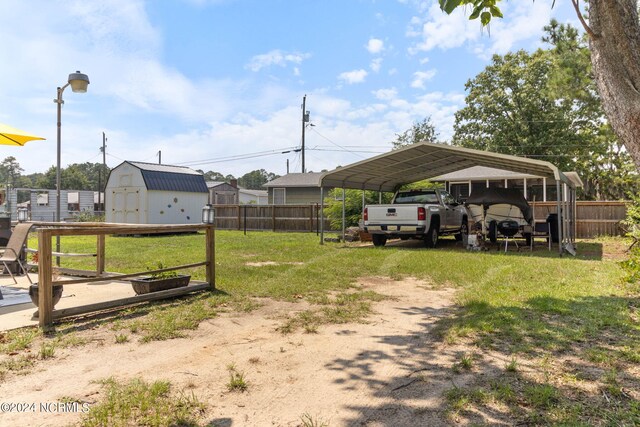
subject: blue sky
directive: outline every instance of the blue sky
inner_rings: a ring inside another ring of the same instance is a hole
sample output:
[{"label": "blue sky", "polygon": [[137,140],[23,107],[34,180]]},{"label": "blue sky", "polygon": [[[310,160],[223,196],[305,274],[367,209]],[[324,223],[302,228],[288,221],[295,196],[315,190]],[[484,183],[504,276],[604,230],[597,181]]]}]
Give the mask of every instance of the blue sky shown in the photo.
[{"label": "blue sky", "polygon": [[101,161],[102,131],[107,135],[107,164],[112,167],[125,160],[157,162],[160,150],[163,162],[240,176],[257,168],[284,175],[288,158],[291,172],[300,172],[300,153],[281,153],[301,144],[301,102],[305,94],[313,125],[306,133],[306,170],[318,171],[352,163],[391,149],[391,141],[414,122],[430,116],[443,141],[451,137],[455,111],[464,106],[464,84],[488,64],[492,55],[520,49],[533,50],[541,45],[542,28],[552,18],[578,25],[569,0],[558,0],[552,10],[550,0],[510,0],[501,5],[506,18],[492,22],[489,35],[461,9],[449,17],[438,10],[437,1],[399,0],[104,0],[100,1],[4,0],[0,3],[0,121],[47,138],[21,147],[1,146],[0,158],[14,155],[26,173],[43,172],[56,162],[56,87],[65,84],[69,73],[80,70],[92,80],[86,95],[65,90],[62,118],[62,164]]}]

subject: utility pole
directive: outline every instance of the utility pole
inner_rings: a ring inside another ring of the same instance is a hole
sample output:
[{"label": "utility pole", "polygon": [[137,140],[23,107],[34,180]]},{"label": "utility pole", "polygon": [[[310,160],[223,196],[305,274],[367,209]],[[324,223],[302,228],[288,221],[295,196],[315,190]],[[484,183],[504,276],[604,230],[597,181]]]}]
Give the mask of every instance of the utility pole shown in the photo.
[{"label": "utility pole", "polygon": [[286,169],[288,175],[289,173],[289,159],[286,159]]},{"label": "utility pole", "polygon": [[102,209],[101,208],[102,200],[101,196],[102,194],[102,184],[101,179],[103,170],[106,168],[106,140],[107,140],[105,132],[102,132],[103,136],[102,147],[100,147],[100,151],[102,152],[103,158],[103,168],[99,169],[98,184],[98,210]]},{"label": "utility pole", "polygon": [[158,151],[158,164],[162,164],[161,161],[161,151],[162,150]]},{"label": "utility pole", "polygon": [[301,145],[302,149],[302,173],[306,173],[305,160],[305,131],[306,125],[310,120],[310,112],[306,110],[306,93],[303,98],[302,111],[302,141]]}]

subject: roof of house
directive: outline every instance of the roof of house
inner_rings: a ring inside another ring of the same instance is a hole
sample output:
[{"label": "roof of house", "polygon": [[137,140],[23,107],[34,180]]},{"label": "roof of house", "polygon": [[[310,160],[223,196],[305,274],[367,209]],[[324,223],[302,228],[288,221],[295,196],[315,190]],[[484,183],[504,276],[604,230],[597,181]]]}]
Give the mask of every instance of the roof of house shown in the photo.
[{"label": "roof of house", "polygon": [[323,173],[318,173],[310,172],[308,173],[291,173],[275,179],[263,185],[265,187],[320,187],[320,179]]},{"label": "roof of house", "polygon": [[203,174],[187,167],[126,161],[141,171],[147,190],[177,191],[181,192],[208,193],[207,185],[206,185]]},{"label": "roof of house", "polygon": [[431,181],[454,181],[458,180],[462,181],[494,179],[509,179],[532,178],[537,177],[533,175],[483,166],[474,166],[469,168],[457,171],[431,178]]},{"label": "roof of house", "polygon": [[[457,171],[432,178],[429,180],[438,182],[445,181],[453,182],[458,181],[488,180],[495,179],[506,179],[541,178],[540,176],[489,167],[479,166],[474,166],[469,168]],[[578,174],[575,172],[562,172],[576,187],[583,187],[584,185]]]},{"label": "roof of house", "polygon": [[222,181],[207,181],[206,184],[208,188],[214,188],[222,185],[226,185],[235,189],[232,185],[226,182]]},{"label": "roof of house", "polygon": [[241,188],[241,187],[238,189],[240,193],[246,194],[258,197],[267,197],[269,193],[265,190],[258,190]]}]

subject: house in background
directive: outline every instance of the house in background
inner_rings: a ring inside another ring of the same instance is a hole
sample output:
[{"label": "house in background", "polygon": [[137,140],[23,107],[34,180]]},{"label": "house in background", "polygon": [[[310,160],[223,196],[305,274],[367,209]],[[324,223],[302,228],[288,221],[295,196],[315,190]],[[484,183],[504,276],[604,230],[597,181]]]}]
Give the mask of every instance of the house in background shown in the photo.
[{"label": "house in background", "polygon": [[[527,174],[481,166],[476,166],[433,178],[430,181],[444,184],[446,189],[457,199],[462,201],[466,200],[475,188],[516,188],[520,189],[527,201],[557,201],[557,190],[555,181],[549,181],[545,178]],[[576,172],[563,172],[577,187],[583,187],[583,183]]]},{"label": "house in background", "polygon": [[240,204],[268,205],[268,190],[259,190],[245,189],[239,186],[238,190],[239,196],[239,200]]},{"label": "house in background", "polygon": [[[281,205],[286,204],[301,204],[320,203],[321,199],[320,178],[323,173],[291,173],[275,179],[263,185],[268,190],[268,200],[269,204]],[[325,188],[325,197],[329,189]]]},{"label": "house in background", "polygon": [[208,203],[209,192],[206,185],[203,174],[187,167],[125,161],[111,170],[105,188],[105,214],[107,222],[138,224],[193,224],[201,222],[202,207]]},{"label": "house in background", "polygon": [[213,181],[206,182],[209,194],[209,203],[216,205],[235,205],[239,203],[239,191],[236,179],[230,181],[230,183]]}]

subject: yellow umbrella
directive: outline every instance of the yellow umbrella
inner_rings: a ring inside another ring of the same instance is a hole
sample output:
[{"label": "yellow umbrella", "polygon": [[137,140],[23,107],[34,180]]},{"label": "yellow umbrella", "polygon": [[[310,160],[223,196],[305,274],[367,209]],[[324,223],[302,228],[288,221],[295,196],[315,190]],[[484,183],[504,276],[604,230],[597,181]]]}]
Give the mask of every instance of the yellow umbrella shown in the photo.
[{"label": "yellow umbrella", "polygon": [[30,135],[23,131],[9,126],[4,124],[0,123],[0,144],[5,145],[15,145],[24,146],[26,142],[33,140],[43,140],[46,139],[41,137]]}]

